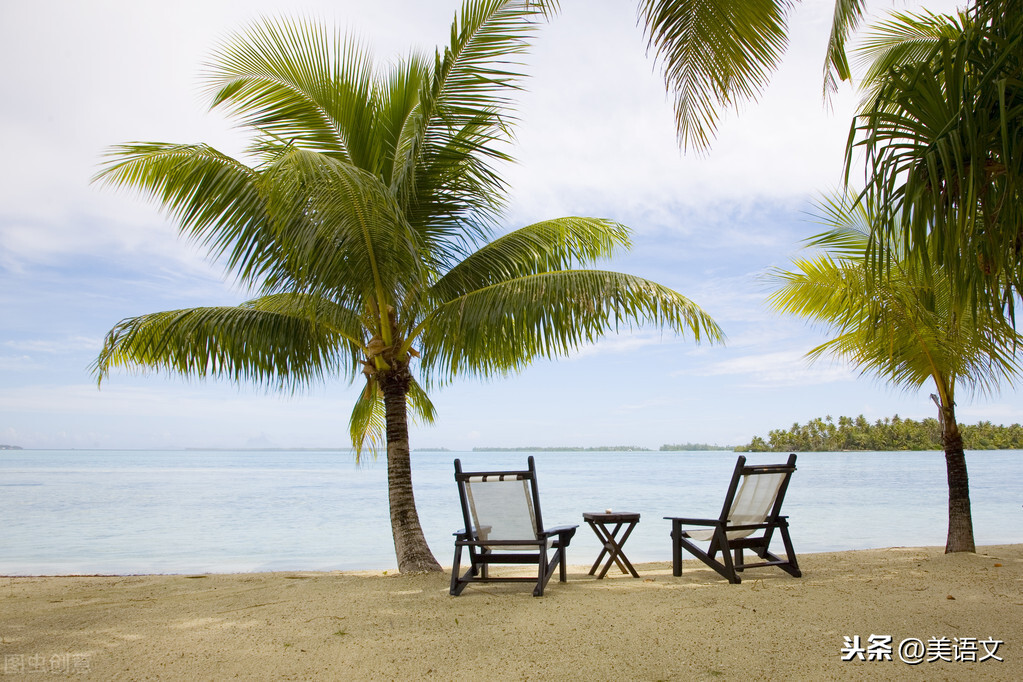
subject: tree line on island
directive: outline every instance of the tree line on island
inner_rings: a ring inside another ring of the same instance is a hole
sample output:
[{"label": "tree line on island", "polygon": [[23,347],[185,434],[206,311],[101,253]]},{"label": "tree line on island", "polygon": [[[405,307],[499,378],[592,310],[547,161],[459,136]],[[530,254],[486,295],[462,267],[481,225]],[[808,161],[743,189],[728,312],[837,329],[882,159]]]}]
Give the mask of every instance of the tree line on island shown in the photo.
[{"label": "tree line on island", "polygon": [[[901,418],[897,415],[870,423],[862,414],[854,419],[846,416],[839,417],[837,423],[829,416],[813,419],[804,424],[795,423],[788,429],[770,430],[766,439],[757,436],[748,444],[734,449],[741,452],[780,452],[801,451],[806,452],[942,450],[942,426],[937,419],[927,418],[920,421]],[[972,450],[1023,449],[1023,426],[1015,423],[1010,426],[996,425],[987,420],[973,425],[959,425],[959,430],[967,447]]]},{"label": "tree line on island", "polygon": [[[794,423],[790,428],[770,430],[766,438],[756,435],[748,445],[724,446],[690,442],[662,445],[657,449],[662,452],[696,452],[713,451],[736,452],[830,452],[853,451],[937,451],[943,448],[940,423],[935,418],[927,418],[919,421],[897,415],[878,419],[872,423],[861,414],[855,418],[841,415],[836,421],[830,415],[813,419],[804,424]],[[958,424],[959,429],[969,450],[1023,450],[1023,425],[1016,423],[1008,426],[982,421],[974,425]],[[652,448],[628,445],[587,447],[575,446],[474,447],[472,452],[653,452]]]}]

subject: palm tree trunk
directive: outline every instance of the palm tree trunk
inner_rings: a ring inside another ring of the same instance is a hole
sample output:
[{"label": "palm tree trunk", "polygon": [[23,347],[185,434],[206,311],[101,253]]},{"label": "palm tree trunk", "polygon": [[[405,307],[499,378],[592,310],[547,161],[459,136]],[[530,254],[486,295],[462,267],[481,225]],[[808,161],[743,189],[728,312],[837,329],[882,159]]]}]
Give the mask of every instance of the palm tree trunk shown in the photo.
[{"label": "palm tree trunk", "polygon": [[949,494],[948,513],[948,531],[945,552],[975,552],[975,544],[973,531],[968,476],[962,437],[955,419],[954,405],[942,406],[942,440],[945,453]]},{"label": "palm tree trunk", "polygon": [[384,396],[386,423],[388,481],[388,492],[392,532],[399,573],[415,573],[441,571],[441,567],[431,552],[422,530],[413,494],[407,416],[406,395],[411,377],[406,366],[381,372],[377,377]]}]

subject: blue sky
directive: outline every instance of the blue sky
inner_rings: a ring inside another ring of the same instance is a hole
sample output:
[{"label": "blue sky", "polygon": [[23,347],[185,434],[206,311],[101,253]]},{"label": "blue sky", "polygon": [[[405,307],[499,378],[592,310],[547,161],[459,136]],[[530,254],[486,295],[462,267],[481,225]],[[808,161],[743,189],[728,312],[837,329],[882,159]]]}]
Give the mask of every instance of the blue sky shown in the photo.
[{"label": "blue sky", "polygon": [[[689,296],[715,318],[729,336],[726,346],[699,345],[648,329],[626,330],[564,360],[538,362],[521,374],[489,381],[467,380],[434,391],[438,424],[412,427],[412,447],[635,445],[655,448],[671,442],[744,443],[771,430],[825,415],[929,417],[935,414],[927,393],[903,393],[827,361],[809,367],[802,355],[825,338],[802,323],[767,311],[763,274],[799,253],[799,241],[818,231],[810,216],[815,198],[839,184],[842,149],[857,97],[847,90],[825,108],[820,97],[822,58],[831,2],[806,0],[792,16],[793,40],[788,59],[761,100],[728,117],[710,154],[682,155],[676,146],[670,105],[636,22],[634,2],[563,0],[563,13],[540,31],[530,58],[528,91],[521,95],[516,165],[505,170],[513,190],[505,224],[510,228],[558,215],[591,215],[617,219],[634,229],[634,250],[608,267],[652,278]],[[9,66],[0,76],[7,106],[0,109],[0,135],[5,157],[0,193],[0,442],[36,448],[346,447],[347,418],[359,386],[336,380],[293,396],[268,395],[255,387],[116,373],[98,391],[89,368],[107,331],[123,317],[181,307],[237,303],[247,298],[202,252],[177,238],[174,225],[140,197],[89,184],[106,146],[131,140],[202,141],[237,154],[244,139],[217,113],[209,113],[199,94],[200,65],[219,40],[264,14],[311,16],[353,30],[385,61],[414,45],[428,50],[444,40],[458,1],[356,0],[140,3],[122,0],[93,3],[58,1],[5,4],[0,11],[0,54]],[[1009,386],[996,396],[960,396],[960,421],[1023,422],[1023,399]],[[925,2],[934,11],[950,11],[954,2]]]}]

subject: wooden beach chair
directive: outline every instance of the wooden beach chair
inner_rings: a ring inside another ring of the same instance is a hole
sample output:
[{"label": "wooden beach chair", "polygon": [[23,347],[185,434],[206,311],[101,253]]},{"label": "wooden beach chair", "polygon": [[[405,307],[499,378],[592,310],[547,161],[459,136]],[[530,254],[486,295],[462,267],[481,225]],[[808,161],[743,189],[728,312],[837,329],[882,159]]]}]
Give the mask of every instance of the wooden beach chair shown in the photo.
[{"label": "wooden beach chair", "polygon": [[[741,583],[739,572],[751,568],[776,566],[795,577],[802,576],[789,534],[787,517],[780,515],[782,504],[792,474],[795,470],[796,455],[791,453],[786,464],[747,466],[745,456],[739,457],[728,488],[720,517],[716,519],[664,517],[672,521],[672,559],[674,576],[681,576],[683,548],[732,583]],[[775,531],[779,533],[785,549],[786,558],[782,559],[770,552],[768,548]],[[744,563],[743,551],[749,549],[764,561],[750,564]],[[710,541],[706,552],[692,541]],[[683,529],[689,525],[710,527],[705,530]],[[720,551],[721,559],[714,558]]]},{"label": "wooden beach chair", "polygon": [[[546,585],[556,569],[560,570],[559,581],[567,581],[565,551],[577,529],[575,525],[544,529],[539,501],[534,458],[529,456],[527,469],[523,471],[505,471],[463,472],[459,458],[454,460],[455,475],[465,526],[455,534],[455,547],[450,592],[455,597],[469,584],[475,582],[535,582],[534,596],[542,596]],[[489,567],[496,564],[534,564],[538,567],[536,577],[495,577],[490,574]],[[460,575],[460,567],[463,550],[467,550],[470,564],[464,574]]]}]

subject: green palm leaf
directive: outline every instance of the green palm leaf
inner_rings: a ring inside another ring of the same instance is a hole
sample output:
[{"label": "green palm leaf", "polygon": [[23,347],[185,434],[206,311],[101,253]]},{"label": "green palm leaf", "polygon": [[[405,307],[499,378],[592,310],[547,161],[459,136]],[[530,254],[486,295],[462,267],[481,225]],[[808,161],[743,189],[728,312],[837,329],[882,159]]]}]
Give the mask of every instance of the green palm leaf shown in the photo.
[{"label": "green palm leaf", "polygon": [[892,70],[930,61],[942,44],[943,39],[954,39],[961,34],[966,20],[965,16],[940,15],[928,12],[919,14],[907,13],[893,13],[890,18],[871,27],[855,51],[858,62],[864,72],[860,87],[865,93],[863,109],[871,108]]},{"label": "green palm leaf", "polygon": [[627,249],[630,245],[627,228],[615,222],[592,218],[569,217],[544,221],[518,229],[489,243],[467,257],[445,274],[432,288],[432,293],[442,302],[498,282],[539,273],[568,269],[592,263],[600,259],[612,257],[619,250]]},{"label": "green palm leaf", "polygon": [[208,146],[160,143],[135,143],[113,147],[106,154],[108,160],[93,179],[112,186],[137,188],[160,202],[168,214],[178,220],[180,232],[206,247],[212,259],[226,257],[227,267],[235,271],[243,282],[252,283],[276,269],[281,252],[270,226],[262,183],[258,172]]},{"label": "green palm leaf", "polygon": [[866,0],[835,0],[835,7],[830,35],[827,48],[824,72],[824,94],[837,91],[838,80],[850,80],[852,76],[846,52],[846,42],[849,36],[855,29],[865,13],[866,7]]},{"label": "green palm leaf", "polygon": [[688,299],[663,286],[635,276],[611,272],[587,270],[551,272],[508,280],[463,295],[437,307],[423,324],[422,345],[431,351],[423,357],[423,372],[444,381],[463,373],[490,376],[520,370],[536,357],[555,358],[567,355],[584,344],[594,342],[607,333],[619,331],[637,324],[649,324],[681,333],[690,333],[698,341],[705,337],[712,342],[724,337],[714,321]]},{"label": "green palm leaf", "polygon": [[767,84],[770,73],[776,68],[787,45],[787,13],[792,3],[786,0],[704,0],[681,3],[674,0],[640,0],[639,9],[649,44],[662,63],[668,88],[675,100],[676,123],[680,144],[685,148],[707,149],[719,123],[719,110],[755,98]]},{"label": "green palm leaf", "polygon": [[356,41],[329,34],[320,24],[308,21],[265,20],[226,41],[212,57],[205,85],[212,98],[212,107],[224,106],[244,124],[287,143],[340,157],[373,168],[374,150],[371,59]]},{"label": "green palm leaf", "polygon": [[291,391],[324,378],[354,372],[351,364],[353,339],[346,339],[337,331],[295,315],[260,310],[256,307],[211,307],[160,312],[122,320],[108,334],[94,368],[100,381],[115,367],[160,370],[201,378],[220,378]]}]

